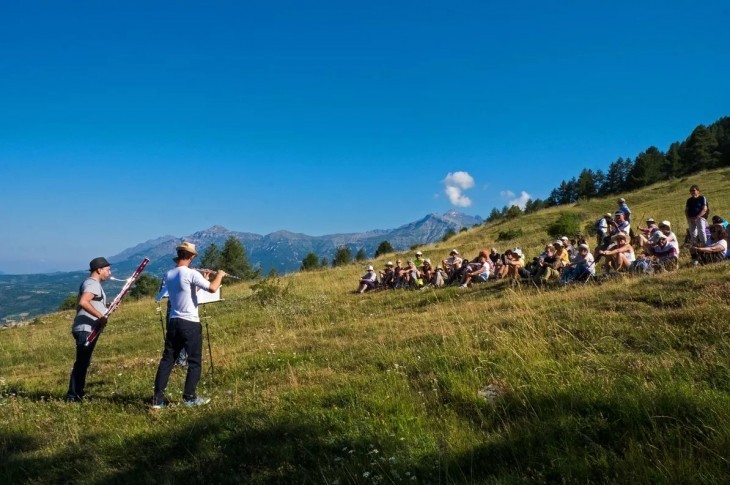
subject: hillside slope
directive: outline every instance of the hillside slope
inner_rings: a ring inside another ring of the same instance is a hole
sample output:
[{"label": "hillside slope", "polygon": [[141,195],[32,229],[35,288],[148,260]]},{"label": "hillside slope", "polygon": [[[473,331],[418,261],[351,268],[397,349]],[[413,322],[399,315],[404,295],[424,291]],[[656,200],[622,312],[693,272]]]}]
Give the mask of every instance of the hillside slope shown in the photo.
[{"label": "hillside slope", "polygon": [[[596,285],[556,289],[510,288],[498,281],[463,291],[454,288],[352,295],[361,266],[294,274],[254,289],[245,284],[224,287],[225,301],[206,307],[215,374],[202,379],[199,394],[213,396],[211,405],[193,410],[178,406],[152,413],[148,406],[162,339],[159,316],[152,301],[126,302],[101,337],[89,375],[89,400],[80,406],[61,402],[73,357],[69,312],[46,315],[34,326],[0,331],[0,482],[90,482],[355,483],[557,483],[724,483],[730,475],[730,344],[728,263],[646,278],[623,278]],[[476,228],[423,251],[438,260],[454,245],[468,255],[493,244],[499,231],[520,226],[524,236],[508,245],[520,245],[531,255],[548,239],[543,230],[562,209],[586,214],[586,223],[615,205],[612,200],[596,200],[573,207],[554,208],[504,223]],[[729,171],[720,171],[645,189],[627,197],[634,214],[672,220],[678,229],[689,183],[700,183],[716,214],[728,213]],[[175,369],[168,391],[179,402],[185,373]]]}]

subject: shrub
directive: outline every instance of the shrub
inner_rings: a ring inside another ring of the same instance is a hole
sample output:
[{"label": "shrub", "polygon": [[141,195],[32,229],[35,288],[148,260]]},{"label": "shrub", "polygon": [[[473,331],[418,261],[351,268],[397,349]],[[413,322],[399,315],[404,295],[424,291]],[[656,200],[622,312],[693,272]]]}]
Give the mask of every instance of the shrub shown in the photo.
[{"label": "shrub", "polygon": [[457,234],[456,233],[454,229],[449,229],[445,234],[442,239],[443,242],[447,241]]},{"label": "shrub", "polygon": [[511,229],[504,231],[500,231],[498,234],[497,241],[506,241],[515,239],[522,236],[523,232],[521,228],[514,228],[516,229]]},{"label": "shrub", "polygon": [[79,296],[75,294],[67,297],[59,306],[59,311],[71,310],[75,310],[76,308],[77,301],[78,297]]},{"label": "shrub", "polygon": [[274,303],[283,299],[290,293],[291,280],[287,286],[282,285],[281,280],[277,278],[267,278],[251,286],[253,293],[252,298],[261,305],[264,306]]},{"label": "shrub", "polygon": [[564,235],[574,234],[580,231],[580,225],[581,219],[579,215],[571,212],[561,212],[557,220],[548,226],[547,233],[551,238],[558,238]]}]

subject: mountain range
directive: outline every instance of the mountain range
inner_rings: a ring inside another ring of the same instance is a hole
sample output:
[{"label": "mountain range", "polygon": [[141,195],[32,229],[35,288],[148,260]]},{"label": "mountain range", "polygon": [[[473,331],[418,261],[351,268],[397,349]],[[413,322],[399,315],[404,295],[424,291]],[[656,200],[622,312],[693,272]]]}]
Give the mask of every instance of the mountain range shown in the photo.
[{"label": "mountain range", "polygon": [[[387,239],[396,251],[403,251],[414,245],[427,244],[441,240],[449,230],[459,231],[463,227],[484,223],[481,217],[467,215],[454,210],[441,214],[429,214],[418,220],[393,229],[378,229],[364,232],[313,236],[281,230],[267,235],[233,231],[219,225],[182,237],[168,235],[144,242],[108,258],[114,267],[114,274],[118,277],[132,272],[145,256],[151,259],[146,271],[159,276],[172,267],[175,247],[183,240],[195,243],[200,254],[213,242],[221,249],[225,241],[231,236],[238,238],[245,248],[251,265],[266,274],[273,268],[280,274],[297,271],[306,255],[312,252],[331,261],[338,246],[349,246],[353,255],[360,249],[364,249],[368,257],[372,257],[379,244]],[[84,273],[79,272],[49,274],[15,275],[0,274],[0,323],[25,320],[41,314],[56,310],[62,301],[75,292]],[[109,294],[114,294],[115,290],[110,285]]]}]

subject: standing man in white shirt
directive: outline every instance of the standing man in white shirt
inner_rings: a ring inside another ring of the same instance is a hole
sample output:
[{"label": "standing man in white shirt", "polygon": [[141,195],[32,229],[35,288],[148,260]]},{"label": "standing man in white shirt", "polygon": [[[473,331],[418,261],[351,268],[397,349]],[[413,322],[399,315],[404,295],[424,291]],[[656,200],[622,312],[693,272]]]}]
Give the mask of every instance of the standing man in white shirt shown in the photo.
[{"label": "standing man in white shirt", "polygon": [[166,405],[165,391],[174,363],[175,356],[183,349],[188,353],[188,367],[183,395],[184,405],[193,406],[208,404],[210,398],[196,396],[196,389],[201,373],[202,351],[202,329],[198,312],[197,294],[198,289],[214,293],[219,288],[226,272],[218,270],[213,281],[209,281],[199,272],[189,268],[192,261],[198,254],[193,243],[183,242],[177,249],[176,268],[167,272],[164,279],[169,294],[170,316],[167,326],[165,345],[156,375],[152,408],[159,409]]}]

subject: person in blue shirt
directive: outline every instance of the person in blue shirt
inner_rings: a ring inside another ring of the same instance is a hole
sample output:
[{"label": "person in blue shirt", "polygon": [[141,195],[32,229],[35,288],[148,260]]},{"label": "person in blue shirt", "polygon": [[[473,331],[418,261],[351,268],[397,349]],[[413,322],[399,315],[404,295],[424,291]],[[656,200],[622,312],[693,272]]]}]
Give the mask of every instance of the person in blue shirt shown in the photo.
[{"label": "person in blue shirt", "polygon": [[630,225],[631,221],[631,212],[624,198],[619,198],[617,201],[619,207],[618,211],[622,212],[624,214],[624,218]]}]

